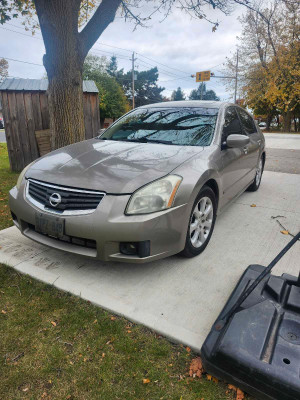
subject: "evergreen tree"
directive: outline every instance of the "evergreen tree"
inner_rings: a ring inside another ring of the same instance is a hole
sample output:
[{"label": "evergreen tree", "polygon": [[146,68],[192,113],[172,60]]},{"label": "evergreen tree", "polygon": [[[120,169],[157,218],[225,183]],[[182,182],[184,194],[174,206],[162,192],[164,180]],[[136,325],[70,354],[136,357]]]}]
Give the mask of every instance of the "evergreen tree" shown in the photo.
[{"label": "evergreen tree", "polygon": [[171,95],[171,100],[174,101],[178,101],[185,100],[185,95],[181,88],[182,87],[178,87],[176,90],[175,89]]}]

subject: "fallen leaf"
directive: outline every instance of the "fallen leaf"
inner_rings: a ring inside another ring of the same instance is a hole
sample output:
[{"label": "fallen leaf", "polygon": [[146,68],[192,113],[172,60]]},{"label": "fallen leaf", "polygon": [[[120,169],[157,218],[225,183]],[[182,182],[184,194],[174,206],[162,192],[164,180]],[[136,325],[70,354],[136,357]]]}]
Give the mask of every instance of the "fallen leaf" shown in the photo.
[{"label": "fallen leaf", "polygon": [[150,383],[150,379],[146,378],[143,379],[143,384],[147,384]]},{"label": "fallen leaf", "polygon": [[96,324],[98,322],[96,318],[93,323],[94,324]]},{"label": "fallen leaf", "polygon": [[236,400],[242,400],[246,397],[245,396],[242,390],[241,390],[233,385],[230,385],[229,383],[228,387],[231,391],[232,390],[236,392]]},{"label": "fallen leaf", "polygon": [[202,375],[204,371],[202,361],[200,357],[196,357],[198,358],[194,358],[191,362],[189,370],[189,376],[192,377],[197,377],[201,378]]},{"label": "fallen leaf", "polygon": [[189,354],[191,352],[191,348],[190,347],[186,347],[186,350]]},{"label": "fallen leaf", "polygon": [[4,314],[8,313],[4,310],[1,310],[2,315],[3,314]]},{"label": "fallen leaf", "polygon": [[288,235],[289,233],[289,231],[285,230],[283,230],[279,232],[283,233],[281,234]]},{"label": "fallen leaf", "polygon": [[250,208],[251,207],[256,207],[256,204],[251,204]]},{"label": "fallen leaf", "polygon": [[113,321],[116,320],[116,317],[112,316],[110,319]]},{"label": "fallen leaf", "polygon": [[127,333],[132,333],[132,331],[131,330],[127,330]]},{"label": "fallen leaf", "polygon": [[55,323],[57,322],[51,321],[51,323],[55,328],[57,324]]},{"label": "fallen leaf", "polygon": [[212,381],[215,383],[218,383],[218,379],[214,377],[211,375],[207,374],[207,376],[206,374],[207,380]]},{"label": "fallen leaf", "polygon": [[102,358],[104,358],[105,357],[105,353],[102,353]]},{"label": "fallen leaf", "polygon": [[29,387],[27,387],[21,390],[24,392],[27,392],[29,389]]}]

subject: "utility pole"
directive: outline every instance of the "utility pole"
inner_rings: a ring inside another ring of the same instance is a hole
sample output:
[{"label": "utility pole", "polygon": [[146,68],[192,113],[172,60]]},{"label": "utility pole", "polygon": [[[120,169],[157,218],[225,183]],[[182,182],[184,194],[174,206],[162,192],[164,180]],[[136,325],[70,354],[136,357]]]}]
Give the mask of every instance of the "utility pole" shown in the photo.
[{"label": "utility pole", "polygon": [[237,95],[238,79],[238,71],[239,55],[239,51],[237,48],[236,59],[236,63],[235,80],[235,87],[234,98],[234,102],[236,105]]},{"label": "utility pole", "polygon": [[204,84],[202,81],[201,83],[200,98],[201,101],[203,98],[203,88]]},{"label": "utility pole", "polygon": [[136,108],[135,107],[135,87],[134,83],[135,77],[134,65],[135,61],[135,54],[133,51],[132,56],[132,109]]}]

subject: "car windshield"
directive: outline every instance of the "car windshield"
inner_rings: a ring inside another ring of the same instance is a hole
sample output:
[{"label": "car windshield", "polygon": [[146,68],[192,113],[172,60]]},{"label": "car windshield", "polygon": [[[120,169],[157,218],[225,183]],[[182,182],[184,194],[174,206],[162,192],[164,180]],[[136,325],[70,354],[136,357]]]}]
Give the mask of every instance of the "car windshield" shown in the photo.
[{"label": "car windshield", "polygon": [[218,109],[210,108],[187,108],[143,108],[135,110],[123,117],[105,131],[104,134],[98,137],[99,139],[108,140],[158,143],[186,146],[209,146],[213,138],[218,113]]}]

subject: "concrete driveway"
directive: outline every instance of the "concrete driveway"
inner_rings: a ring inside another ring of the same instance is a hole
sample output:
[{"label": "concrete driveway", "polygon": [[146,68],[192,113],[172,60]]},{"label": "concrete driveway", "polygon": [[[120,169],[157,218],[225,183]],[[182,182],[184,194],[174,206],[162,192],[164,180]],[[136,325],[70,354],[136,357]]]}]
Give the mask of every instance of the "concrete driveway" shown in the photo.
[{"label": "concrete driveway", "polygon": [[[265,171],[261,187],[258,192],[252,193],[246,192],[218,218],[212,240],[203,254],[193,259],[185,259],[178,256],[144,265],[121,264],[99,262],[51,249],[33,242],[23,237],[15,227],[0,231],[0,262],[13,266],[17,270],[79,296],[134,321],[145,325],[177,342],[187,345],[198,351],[216,318],[241,275],[248,265],[256,263],[267,265],[292,237],[281,233],[282,228],[279,222],[292,233],[300,231],[300,175],[269,171]],[[300,264],[300,243],[297,243],[280,262],[274,272],[278,274],[285,272],[298,275]]]}]

